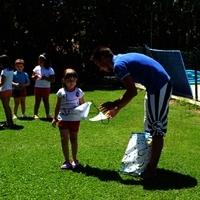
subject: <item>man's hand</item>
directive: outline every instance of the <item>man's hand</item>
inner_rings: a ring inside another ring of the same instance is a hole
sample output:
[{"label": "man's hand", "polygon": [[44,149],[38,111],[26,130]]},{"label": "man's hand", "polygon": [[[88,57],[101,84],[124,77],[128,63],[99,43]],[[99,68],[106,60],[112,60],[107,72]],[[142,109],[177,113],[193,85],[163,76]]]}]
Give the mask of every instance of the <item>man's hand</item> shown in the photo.
[{"label": "man's hand", "polygon": [[115,103],[113,102],[108,101],[108,102],[103,103],[99,106],[99,110],[103,112],[106,112],[115,108]]},{"label": "man's hand", "polygon": [[119,110],[120,109],[117,108],[107,111],[105,115],[109,118],[112,118],[116,116]]}]

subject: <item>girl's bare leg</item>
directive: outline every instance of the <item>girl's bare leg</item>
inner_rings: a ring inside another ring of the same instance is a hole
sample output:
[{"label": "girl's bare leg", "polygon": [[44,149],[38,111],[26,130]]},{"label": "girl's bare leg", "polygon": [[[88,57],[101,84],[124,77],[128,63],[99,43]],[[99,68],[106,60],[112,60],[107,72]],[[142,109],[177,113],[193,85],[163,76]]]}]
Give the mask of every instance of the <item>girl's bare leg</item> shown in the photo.
[{"label": "girl's bare leg", "polygon": [[61,131],[60,129],[61,144],[63,153],[65,160],[65,162],[70,162],[69,155],[69,147],[68,143],[69,139],[69,130],[67,129],[62,129]]},{"label": "girl's bare leg", "polygon": [[1,99],[5,113],[6,117],[7,123],[8,126],[12,126],[13,124],[12,116],[12,112],[9,104],[10,100],[10,97],[5,97],[7,98],[3,98]]},{"label": "girl's bare leg", "polygon": [[72,157],[75,161],[77,157],[78,145],[78,132],[70,132],[70,138],[72,153]]},{"label": "girl's bare leg", "polygon": [[20,101],[20,98],[14,98],[14,115],[18,116],[17,115],[18,109]]},{"label": "girl's bare leg", "polygon": [[21,109],[22,115],[24,115],[26,111],[25,102],[26,97],[20,97]]}]

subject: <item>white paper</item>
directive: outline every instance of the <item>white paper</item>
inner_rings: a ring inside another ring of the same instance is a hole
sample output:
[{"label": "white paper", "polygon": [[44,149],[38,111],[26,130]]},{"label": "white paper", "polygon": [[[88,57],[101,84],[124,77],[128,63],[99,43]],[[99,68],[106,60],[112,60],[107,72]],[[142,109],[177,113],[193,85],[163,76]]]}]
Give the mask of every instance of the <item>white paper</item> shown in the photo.
[{"label": "white paper", "polygon": [[101,112],[100,111],[98,115],[94,117],[89,119],[91,121],[95,121],[104,120],[108,118],[107,116],[106,116]]},{"label": "white paper", "polygon": [[87,117],[89,113],[90,107],[92,103],[91,102],[87,102],[83,104],[82,104],[74,109],[74,112],[77,116],[77,118],[81,119],[79,120],[83,119],[87,119]]}]

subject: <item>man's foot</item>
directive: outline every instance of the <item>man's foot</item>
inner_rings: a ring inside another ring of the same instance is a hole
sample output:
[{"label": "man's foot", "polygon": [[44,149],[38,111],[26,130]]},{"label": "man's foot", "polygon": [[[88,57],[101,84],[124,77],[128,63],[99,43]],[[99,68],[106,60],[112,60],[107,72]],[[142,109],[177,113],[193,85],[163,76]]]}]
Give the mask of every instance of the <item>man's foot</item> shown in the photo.
[{"label": "man's foot", "polygon": [[139,176],[144,179],[153,178],[157,176],[157,174],[156,170],[153,170],[147,169]]}]

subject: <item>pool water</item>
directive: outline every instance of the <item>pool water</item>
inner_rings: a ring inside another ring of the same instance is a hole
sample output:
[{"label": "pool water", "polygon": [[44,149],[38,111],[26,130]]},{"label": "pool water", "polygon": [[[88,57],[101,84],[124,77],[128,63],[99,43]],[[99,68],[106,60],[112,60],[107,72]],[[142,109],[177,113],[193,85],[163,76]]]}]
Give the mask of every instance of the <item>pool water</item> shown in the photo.
[{"label": "pool water", "polygon": [[[189,83],[190,85],[194,85],[195,83],[195,70],[186,70],[186,74],[188,78]],[[200,71],[197,71],[197,84],[200,84]]]}]

